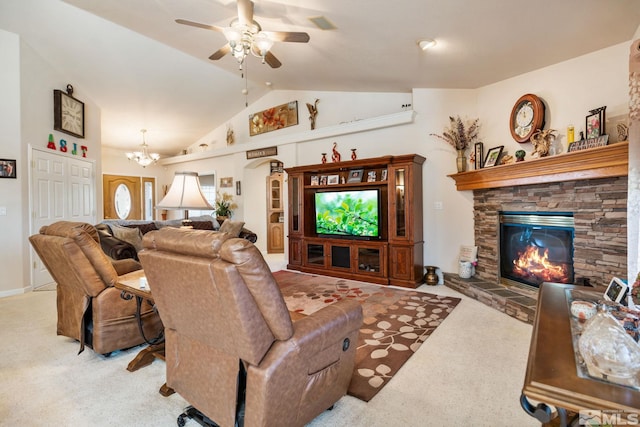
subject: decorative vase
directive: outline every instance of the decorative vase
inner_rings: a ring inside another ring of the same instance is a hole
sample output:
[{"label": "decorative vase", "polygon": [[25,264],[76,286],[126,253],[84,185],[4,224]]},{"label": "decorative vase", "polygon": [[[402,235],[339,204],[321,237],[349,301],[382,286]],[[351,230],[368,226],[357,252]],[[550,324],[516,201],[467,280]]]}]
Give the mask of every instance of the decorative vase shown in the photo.
[{"label": "decorative vase", "polygon": [[457,170],[460,174],[460,172],[465,172],[467,167],[467,160],[465,154],[465,150],[463,149],[459,149],[461,150],[457,150],[457,156],[456,160]]},{"label": "decorative vase", "polygon": [[436,273],[437,266],[425,266],[426,273],[424,277],[425,283],[432,286],[437,285],[439,280],[438,276]]},{"label": "decorative vase", "polygon": [[356,149],[354,148],[355,149],[351,149],[351,158],[352,160],[356,160],[357,158]]},{"label": "decorative vase", "polygon": [[321,161],[324,165],[327,161],[326,153],[322,153],[322,157]]},{"label": "decorative vase", "polygon": [[465,261],[459,261],[459,277],[465,279],[471,278],[475,273],[473,264],[471,262]]}]

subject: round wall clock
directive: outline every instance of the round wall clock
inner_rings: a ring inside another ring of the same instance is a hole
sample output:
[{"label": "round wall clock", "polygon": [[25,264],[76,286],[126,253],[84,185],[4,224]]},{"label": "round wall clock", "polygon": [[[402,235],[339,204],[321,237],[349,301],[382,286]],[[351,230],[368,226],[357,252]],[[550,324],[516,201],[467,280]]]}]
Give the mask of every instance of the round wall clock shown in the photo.
[{"label": "round wall clock", "polygon": [[522,143],[528,142],[533,134],[544,127],[545,108],[543,102],[536,95],[530,94],[526,94],[519,98],[512,109],[509,126],[512,136],[517,142]]}]

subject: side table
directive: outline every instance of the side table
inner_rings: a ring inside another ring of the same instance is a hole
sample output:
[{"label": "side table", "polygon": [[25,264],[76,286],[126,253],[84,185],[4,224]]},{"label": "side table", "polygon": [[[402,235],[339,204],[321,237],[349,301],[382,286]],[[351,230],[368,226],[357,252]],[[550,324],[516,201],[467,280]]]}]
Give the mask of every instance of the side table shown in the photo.
[{"label": "side table", "polygon": [[[572,339],[569,307],[566,290],[577,288],[576,286],[544,283],[539,290],[538,302],[532,335],[525,380],[520,401],[523,409],[543,423],[547,423],[555,417],[550,406],[556,407],[561,426],[567,426],[567,410],[578,413],[582,410],[614,412],[633,414],[640,414],[640,391],[603,381],[578,376]],[[530,400],[542,402],[534,406]]]},{"label": "side table", "polygon": [[[139,352],[133,360],[127,366],[128,371],[133,372],[141,368],[149,365],[157,358],[165,361],[165,344],[163,334],[153,339],[149,339],[145,336],[141,316],[141,309],[142,301],[146,300],[153,304],[153,297],[148,285],[144,288],[140,288],[140,281],[145,278],[144,270],[139,270],[121,276],[114,287],[122,291],[120,297],[127,300],[136,297],[136,315],[140,332],[144,340],[149,345]],[[168,387],[165,382],[160,389],[160,394],[166,397],[174,393],[174,390]]]}]

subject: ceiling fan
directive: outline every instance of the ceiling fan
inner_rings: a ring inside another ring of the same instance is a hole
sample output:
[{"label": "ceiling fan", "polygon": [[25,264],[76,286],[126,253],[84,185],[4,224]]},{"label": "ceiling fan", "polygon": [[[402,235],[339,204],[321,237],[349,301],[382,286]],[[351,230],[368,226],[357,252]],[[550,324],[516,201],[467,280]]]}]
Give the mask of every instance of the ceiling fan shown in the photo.
[{"label": "ceiling fan", "polygon": [[182,19],[176,19],[177,23],[210,30],[223,33],[227,39],[227,44],[211,55],[209,59],[218,60],[230,53],[237,59],[241,70],[244,60],[250,53],[262,59],[262,63],[267,63],[273,68],[279,68],[282,64],[270,50],[274,42],[290,42],[307,43],[310,38],[308,34],[304,32],[263,31],[259,23],[254,20],[254,3],[250,0],[237,0],[238,17],[232,20],[228,27],[221,27],[199,23]]}]

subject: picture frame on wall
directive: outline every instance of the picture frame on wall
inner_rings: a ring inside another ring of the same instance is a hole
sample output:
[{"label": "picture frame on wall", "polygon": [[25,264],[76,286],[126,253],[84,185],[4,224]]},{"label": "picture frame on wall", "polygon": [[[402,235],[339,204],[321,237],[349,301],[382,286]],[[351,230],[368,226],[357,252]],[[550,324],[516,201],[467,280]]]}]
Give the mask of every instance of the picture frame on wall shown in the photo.
[{"label": "picture frame on wall", "polygon": [[483,168],[491,167],[496,165],[497,164],[501,154],[504,147],[505,146],[500,146],[494,147],[489,150],[483,163]]},{"label": "picture frame on wall", "polygon": [[0,178],[4,178],[17,179],[16,159],[0,159]]},{"label": "picture frame on wall", "polygon": [[223,188],[228,188],[233,186],[233,178],[231,177],[222,177],[224,178],[220,178],[220,187]]},{"label": "picture frame on wall", "polygon": [[605,112],[606,106],[604,106],[590,111],[585,120],[586,139],[597,138],[605,134]]},{"label": "picture frame on wall", "polygon": [[477,142],[479,143],[475,143],[474,149],[475,157],[475,170],[482,169],[484,165],[484,154],[483,143],[481,142]]}]

